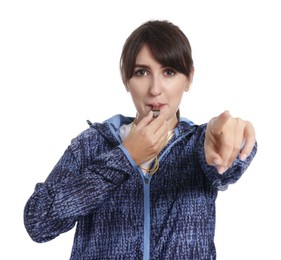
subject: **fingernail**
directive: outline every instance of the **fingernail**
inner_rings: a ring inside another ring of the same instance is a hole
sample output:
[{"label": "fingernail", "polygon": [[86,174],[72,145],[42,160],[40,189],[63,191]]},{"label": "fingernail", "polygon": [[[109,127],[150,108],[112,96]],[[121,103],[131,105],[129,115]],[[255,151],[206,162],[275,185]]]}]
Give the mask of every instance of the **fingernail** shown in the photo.
[{"label": "fingernail", "polygon": [[220,166],[222,167],[218,167],[218,172],[219,174],[223,174],[227,169],[226,167]]},{"label": "fingernail", "polygon": [[244,161],[247,157],[247,154],[245,152],[244,154],[240,156],[240,160]]}]

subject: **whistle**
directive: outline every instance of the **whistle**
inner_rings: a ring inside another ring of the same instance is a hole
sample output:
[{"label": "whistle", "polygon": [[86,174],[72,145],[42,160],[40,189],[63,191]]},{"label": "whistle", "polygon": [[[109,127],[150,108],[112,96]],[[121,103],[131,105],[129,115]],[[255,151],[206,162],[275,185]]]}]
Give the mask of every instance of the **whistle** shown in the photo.
[{"label": "whistle", "polygon": [[159,116],[160,112],[160,110],[153,110],[153,118],[157,118]]}]

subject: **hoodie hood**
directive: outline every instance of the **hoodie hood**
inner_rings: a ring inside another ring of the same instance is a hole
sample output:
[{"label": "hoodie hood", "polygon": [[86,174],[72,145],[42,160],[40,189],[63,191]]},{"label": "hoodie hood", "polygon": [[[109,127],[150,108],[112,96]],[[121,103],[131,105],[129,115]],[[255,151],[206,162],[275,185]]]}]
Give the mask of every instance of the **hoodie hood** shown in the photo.
[{"label": "hoodie hood", "polygon": [[[110,142],[116,144],[114,145],[118,145],[122,143],[121,139],[119,135],[120,129],[121,126],[125,124],[129,124],[133,122],[134,121],[134,117],[127,117],[120,114],[117,114],[108,119],[101,123],[95,123],[93,124],[89,123],[91,127],[92,127],[98,131],[101,136],[106,139]],[[174,130],[175,132],[175,136],[180,136],[187,133],[187,132],[194,131],[197,127],[193,122],[188,119],[181,117],[179,122],[177,126]]]},{"label": "hoodie hood", "polygon": [[91,128],[94,128],[102,137],[115,145],[118,145],[122,143],[121,139],[119,136],[120,127],[124,124],[129,124],[133,122],[134,118],[132,117],[126,117],[120,114],[117,114],[101,123],[89,123]]}]

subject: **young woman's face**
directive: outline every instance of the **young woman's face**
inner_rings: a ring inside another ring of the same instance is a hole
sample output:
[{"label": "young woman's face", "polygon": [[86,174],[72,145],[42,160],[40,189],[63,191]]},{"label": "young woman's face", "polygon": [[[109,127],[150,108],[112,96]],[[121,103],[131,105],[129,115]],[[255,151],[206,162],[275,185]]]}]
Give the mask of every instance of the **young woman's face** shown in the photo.
[{"label": "young woman's face", "polygon": [[148,46],[144,45],[140,50],[137,56],[133,76],[127,81],[127,88],[131,95],[133,101],[138,113],[137,123],[152,110],[160,110],[160,112],[166,119],[168,121],[169,129],[173,129],[176,125],[178,120],[177,121],[176,113],[179,107],[184,91],[188,91],[192,82],[193,72],[191,73],[189,77],[183,74],[178,72],[174,69],[169,67],[164,67],[154,59]]}]

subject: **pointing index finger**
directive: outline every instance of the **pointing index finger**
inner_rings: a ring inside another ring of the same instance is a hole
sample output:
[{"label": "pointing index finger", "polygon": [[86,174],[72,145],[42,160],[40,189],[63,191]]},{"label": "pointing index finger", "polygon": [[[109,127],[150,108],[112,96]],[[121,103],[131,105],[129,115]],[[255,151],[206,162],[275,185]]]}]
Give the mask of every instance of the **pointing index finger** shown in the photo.
[{"label": "pointing index finger", "polygon": [[228,110],[226,110],[217,117],[212,120],[211,122],[213,130],[212,130],[214,134],[218,135],[221,134],[222,131],[226,122],[228,121],[231,116]]}]

